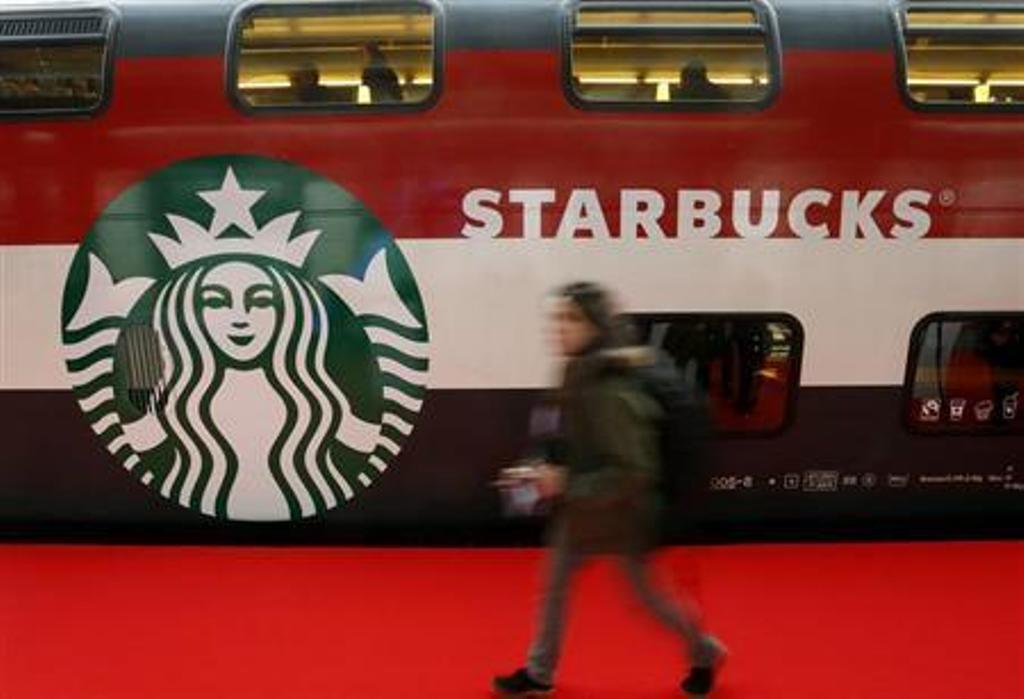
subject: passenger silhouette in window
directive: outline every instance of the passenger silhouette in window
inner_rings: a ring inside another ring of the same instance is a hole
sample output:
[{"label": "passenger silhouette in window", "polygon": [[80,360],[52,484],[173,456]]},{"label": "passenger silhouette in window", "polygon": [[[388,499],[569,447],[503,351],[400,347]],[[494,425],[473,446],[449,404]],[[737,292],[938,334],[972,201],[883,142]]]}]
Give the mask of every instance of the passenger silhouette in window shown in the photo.
[{"label": "passenger silhouette in window", "polygon": [[661,341],[662,348],[674,358],[684,376],[703,395],[707,395],[717,424],[724,429],[767,429],[779,424],[785,415],[789,375],[790,349],[771,362],[772,338],[767,322],[754,318],[732,320],[719,320],[673,323]]},{"label": "passenger silhouette in window", "polygon": [[972,87],[949,87],[947,91],[948,99],[949,101],[960,102],[974,102],[974,91]]},{"label": "passenger silhouette in window", "polygon": [[17,106],[20,92],[18,83],[14,80],[9,78],[0,78],[0,107]]},{"label": "passenger silhouette in window", "polygon": [[289,80],[295,101],[301,103],[321,103],[330,101],[330,93],[326,86],[320,84],[320,73],[317,67],[311,63],[306,63],[295,70],[289,75]]},{"label": "passenger silhouette in window", "polygon": [[680,86],[671,88],[670,95],[672,100],[687,101],[720,100],[728,100],[730,96],[727,90],[711,81],[708,77],[706,64],[698,59],[693,59],[680,72]]},{"label": "passenger silhouette in window", "polygon": [[770,342],[764,323],[756,320],[743,320],[727,324],[726,335],[726,350],[722,365],[722,380],[723,394],[740,414],[746,416],[752,415],[756,409],[761,385],[762,373],[768,353]]},{"label": "passenger silhouette in window", "polygon": [[89,78],[77,77],[71,80],[70,86],[72,95],[75,100],[83,102],[89,102],[96,98],[96,89],[92,86]]},{"label": "passenger silhouette in window", "polygon": [[363,51],[365,67],[362,72],[361,82],[369,88],[372,103],[395,103],[404,101],[397,73],[389,64],[387,59],[377,43],[368,43],[363,46]]},{"label": "passenger silhouette in window", "polygon": [[692,373],[692,380],[703,395],[711,390],[711,373],[712,363],[722,354],[722,340],[720,323],[694,322],[673,323],[667,332],[662,345],[663,349],[676,359],[680,368],[688,375]]}]

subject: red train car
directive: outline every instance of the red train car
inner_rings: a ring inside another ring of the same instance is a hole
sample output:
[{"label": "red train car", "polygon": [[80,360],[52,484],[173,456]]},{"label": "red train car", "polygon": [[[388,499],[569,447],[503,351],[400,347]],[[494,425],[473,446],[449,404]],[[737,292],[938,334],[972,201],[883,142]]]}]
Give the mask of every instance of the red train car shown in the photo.
[{"label": "red train car", "polygon": [[1024,273],[1021,114],[1024,97],[1024,4],[792,0],[369,1],[152,3],[126,0],[107,4],[19,3],[0,12],[0,512],[7,529],[33,533],[83,525],[114,530],[348,536],[389,528],[489,533],[502,523],[492,475],[522,453],[531,405],[555,376],[543,331],[545,298],[556,284],[585,277],[612,286],[648,340],[672,354],[692,386],[709,397],[718,436],[696,519],[736,531],[781,524],[800,531],[875,522],[890,532],[1019,525],[1024,493]]}]

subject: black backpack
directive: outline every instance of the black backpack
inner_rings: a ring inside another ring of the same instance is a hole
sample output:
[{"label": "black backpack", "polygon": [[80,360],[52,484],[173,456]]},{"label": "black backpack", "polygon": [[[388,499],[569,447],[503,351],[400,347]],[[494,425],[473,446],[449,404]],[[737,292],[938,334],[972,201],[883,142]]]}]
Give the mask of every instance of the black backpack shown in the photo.
[{"label": "black backpack", "polygon": [[711,431],[710,413],[705,395],[700,391],[687,385],[675,364],[665,353],[657,352],[653,360],[636,368],[636,373],[644,391],[654,398],[662,410],[660,430],[661,451],[659,481],[659,491],[663,505],[662,537],[672,537],[680,532],[692,510],[694,496],[704,478],[709,450],[708,443]]}]

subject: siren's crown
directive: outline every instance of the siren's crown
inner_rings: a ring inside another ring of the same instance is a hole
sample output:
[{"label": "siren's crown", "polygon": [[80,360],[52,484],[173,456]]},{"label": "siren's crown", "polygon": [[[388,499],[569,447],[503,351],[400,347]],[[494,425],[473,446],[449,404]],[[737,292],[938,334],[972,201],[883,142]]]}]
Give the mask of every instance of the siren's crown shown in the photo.
[{"label": "siren's crown", "polygon": [[[165,215],[177,235],[177,240],[151,232],[148,236],[172,269],[201,258],[229,254],[256,255],[280,260],[298,268],[302,267],[313,245],[322,233],[318,230],[308,231],[292,238],[292,233],[301,212],[295,211],[276,217],[262,227],[257,227],[250,208],[265,194],[265,190],[247,190],[241,188],[232,168],[228,167],[220,189],[196,193],[214,209],[214,217],[208,229],[188,218],[174,214]],[[220,237],[232,225],[246,233],[247,237]]]}]

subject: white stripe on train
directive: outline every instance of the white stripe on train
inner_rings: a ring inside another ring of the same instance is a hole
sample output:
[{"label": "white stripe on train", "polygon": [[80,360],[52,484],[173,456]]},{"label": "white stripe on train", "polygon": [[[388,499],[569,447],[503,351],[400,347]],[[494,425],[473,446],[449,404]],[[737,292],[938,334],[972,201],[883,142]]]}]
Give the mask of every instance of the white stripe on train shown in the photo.
[{"label": "white stripe on train", "polygon": [[[784,311],[796,316],[804,326],[805,342],[802,384],[814,386],[897,385],[902,383],[911,329],[925,314],[943,310],[1018,310],[1024,308],[1024,240],[935,239],[903,243],[897,241],[715,240],[693,241],[484,240],[400,240],[400,245],[419,283],[429,321],[431,389],[504,389],[545,387],[555,374],[544,331],[545,298],[552,287],[581,277],[603,282],[619,291],[623,308],[636,311]],[[0,246],[0,319],[0,389],[61,389],[69,386],[61,343],[60,312],[65,273],[75,250],[73,246]],[[398,349],[414,357],[408,346]]]}]

